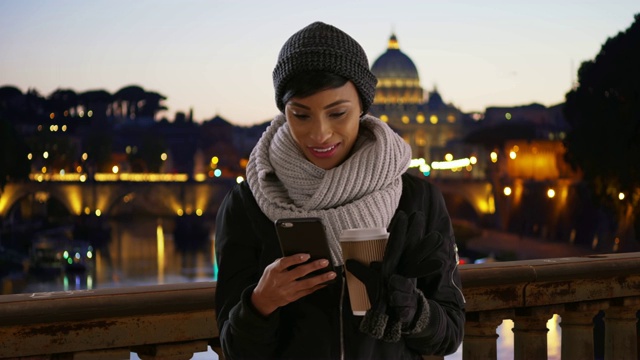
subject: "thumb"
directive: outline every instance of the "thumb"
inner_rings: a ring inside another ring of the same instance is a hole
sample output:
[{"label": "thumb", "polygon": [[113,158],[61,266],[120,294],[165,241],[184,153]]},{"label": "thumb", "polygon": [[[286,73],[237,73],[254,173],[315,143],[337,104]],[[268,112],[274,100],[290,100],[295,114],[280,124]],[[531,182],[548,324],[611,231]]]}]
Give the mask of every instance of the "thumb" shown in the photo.
[{"label": "thumb", "polygon": [[345,264],[347,270],[353,274],[357,278],[364,283],[366,283],[368,279],[372,278],[372,270],[367,266],[356,260],[348,259]]}]

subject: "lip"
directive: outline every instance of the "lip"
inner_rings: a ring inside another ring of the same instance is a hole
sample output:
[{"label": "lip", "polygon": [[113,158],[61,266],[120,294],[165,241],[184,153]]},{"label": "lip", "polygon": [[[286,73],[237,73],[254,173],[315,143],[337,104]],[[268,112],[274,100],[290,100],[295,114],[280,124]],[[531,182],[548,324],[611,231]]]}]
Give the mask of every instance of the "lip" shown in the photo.
[{"label": "lip", "polygon": [[320,146],[308,146],[307,148],[311,155],[317,158],[329,158],[335,155],[339,148],[342,143],[336,143],[336,144]]}]

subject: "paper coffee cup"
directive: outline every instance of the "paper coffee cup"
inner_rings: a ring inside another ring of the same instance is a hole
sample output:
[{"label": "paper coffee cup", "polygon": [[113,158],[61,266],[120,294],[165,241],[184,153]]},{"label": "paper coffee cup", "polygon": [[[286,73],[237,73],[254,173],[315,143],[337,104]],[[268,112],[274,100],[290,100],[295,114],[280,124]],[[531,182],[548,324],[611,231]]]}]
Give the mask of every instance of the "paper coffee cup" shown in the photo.
[{"label": "paper coffee cup", "polygon": [[[340,243],[342,250],[343,260],[354,259],[368,266],[372,261],[382,261],[387,241],[389,234],[385,228],[363,228],[361,229],[348,229],[343,231],[340,238]],[[354,315],[364,316],[367,310],[371,308],[365,285],[347,270],[346,273],[346,279],[350,300],[352,310]]]}]

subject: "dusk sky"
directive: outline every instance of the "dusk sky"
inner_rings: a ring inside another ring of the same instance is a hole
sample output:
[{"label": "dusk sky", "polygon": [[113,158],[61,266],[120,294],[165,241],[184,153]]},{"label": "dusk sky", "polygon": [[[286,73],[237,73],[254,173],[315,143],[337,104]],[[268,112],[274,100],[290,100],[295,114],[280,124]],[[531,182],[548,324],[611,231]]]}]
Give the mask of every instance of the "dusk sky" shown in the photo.
[{"label": "dusk sky", "polygon": [[535,102],[548,106],[562,102],[582,61],[593,59],[606,39],[629,27],[640,8],[639,0],[579,1],[568,0],[540,1],[401,1],[264,1],[64,0],[0,1],[0,86],[13,85],[24,91],[33,87],[46,96],[58,88],[71,89],[78,92],[103,88],[112,93],[127,85],[138,85],[149,91],[156,91],[166,96],[167,118],[173,119],[175,112],[193,109],[195,121],[206,121],[217,114],[237,125],[263,123],[277,113],[271,75],[281,46],[292,33],[317,20],[337,26],[358,40],[367,53],[371,64],[385,51],[390,34],[395,31],[401,50],[413,60],[418,69],[422,87],[429,91],[436,86],[442,97],[465,112],[482,111],[489,106],[523,105]]}]

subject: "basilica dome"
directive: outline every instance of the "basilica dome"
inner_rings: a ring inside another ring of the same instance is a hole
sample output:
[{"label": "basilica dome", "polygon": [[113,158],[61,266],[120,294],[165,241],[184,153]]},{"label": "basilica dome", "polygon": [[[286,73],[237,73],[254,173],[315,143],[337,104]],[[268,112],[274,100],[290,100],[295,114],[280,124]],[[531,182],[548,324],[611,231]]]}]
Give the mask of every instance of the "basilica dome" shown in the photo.
[{"label": "basilica dome", "polygon": [[390,38],[386,52],[376,59],[372,66],[371,70],[378,80],[374,104],[399,104],[403,105],[410,104],[420,104],[423,100],[423,90],[420,85],[420,81],[417,69],[412,60],[400,50],[396,36],[393,33]]},{"label": "basilica dome", "polygon": [[378,58],[373,64],[371,70],[378,79],[398,78],[405,79],[412,79],[419,80],[417,68],[411,59],[399,49],[398,41],[395,35],[391,35],[387,51]]}]

